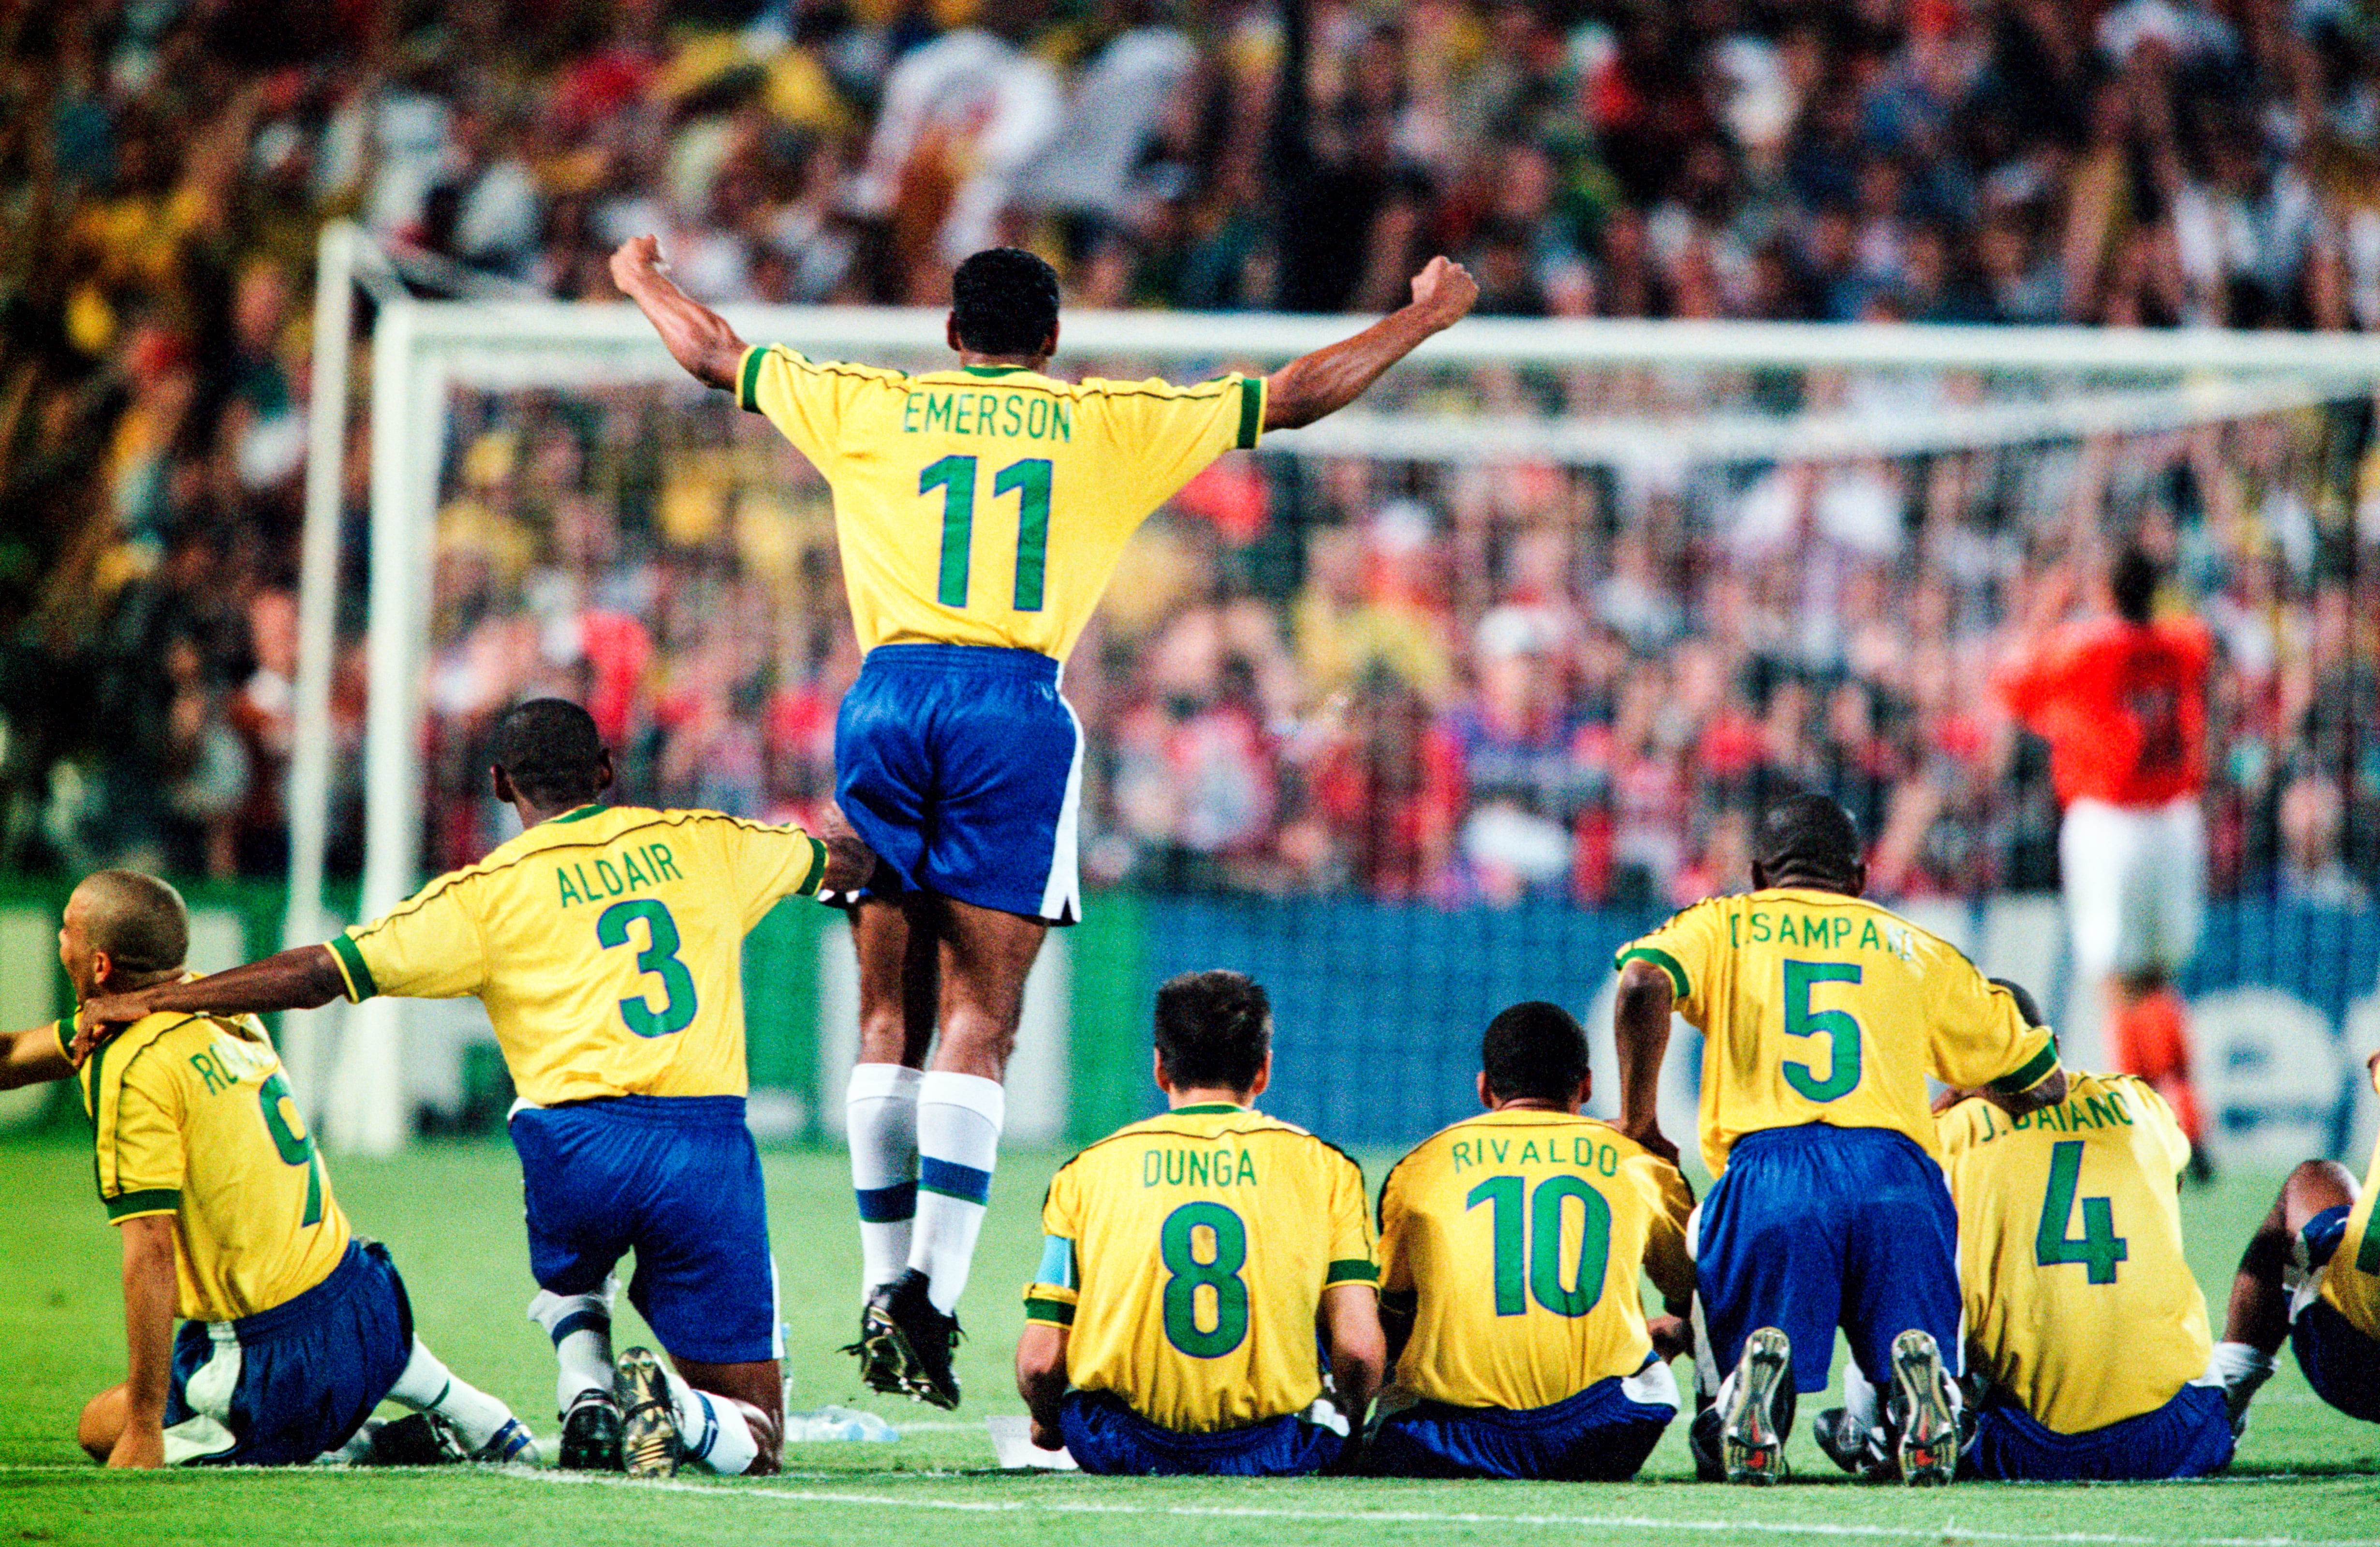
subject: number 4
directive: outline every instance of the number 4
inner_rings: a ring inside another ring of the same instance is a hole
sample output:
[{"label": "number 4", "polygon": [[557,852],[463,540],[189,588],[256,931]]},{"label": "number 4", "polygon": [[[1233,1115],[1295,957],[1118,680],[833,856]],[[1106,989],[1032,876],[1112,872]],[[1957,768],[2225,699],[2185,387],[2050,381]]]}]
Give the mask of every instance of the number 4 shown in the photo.
[{"label": "number 4", "polygon": [[2071,1139],[2054,1145],[2047,1190],[2036,1235],[2036,1261],[2041,1266],[2083,1263],[2090,1285],[2114,1284],[2119,1263],[2128,1259],[2128,1241],[2114,1233],[2110,1199],[2104,1196],[2080,1200],[2083,1233],[2079,1238],[2065,1235],[2073,1210],[2084,1142]]}]

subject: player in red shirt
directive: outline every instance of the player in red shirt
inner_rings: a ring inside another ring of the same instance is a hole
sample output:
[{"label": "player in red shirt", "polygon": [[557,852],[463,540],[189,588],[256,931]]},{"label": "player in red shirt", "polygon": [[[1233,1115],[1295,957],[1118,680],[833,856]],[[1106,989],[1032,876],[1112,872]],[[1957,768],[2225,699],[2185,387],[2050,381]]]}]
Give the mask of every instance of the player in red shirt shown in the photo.
[{"label": "player in red shirt", "polygon": [[2111,1056],[2119,1069],[2146,1078],[2171,1107],[2193,1146],[2193,1174],[2208,1175],[2200,1115],[2191,1080],[2184,1009],[2172,982],[2194,952],[2204,907],[2205,838],[2198,795],[2204,780],[2205,685],[2213,636],[2195,616],[2152,617],[2158,566],[2143,551],[2129,547],[2117,557],[2106,582],[2111,615],[2070,623],[2031,641],[1998,676],[1995,684],[2013,713],[2051,745],[2053,780],[2063,812],[2059,845],[2064,896],[2077,968],[2104,985]]}]

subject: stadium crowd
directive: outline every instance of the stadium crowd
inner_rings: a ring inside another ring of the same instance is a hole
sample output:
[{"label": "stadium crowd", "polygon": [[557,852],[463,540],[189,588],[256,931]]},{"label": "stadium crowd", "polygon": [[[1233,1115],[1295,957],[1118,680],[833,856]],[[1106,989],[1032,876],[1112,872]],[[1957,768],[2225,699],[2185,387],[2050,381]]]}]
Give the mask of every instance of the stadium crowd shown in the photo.
[{"label": "stadium crowd", "polygon": [[[22,7],[6,21],[0,170],[7,316],[0,344],[0,863],[80,869],[118,858],[188,873],[273,873],[282,852],[312,240],[326,217],[560,298],[610,298],[604,256],[625,235],[657,230],[683,284],[706,299],[937,301],[952,259],[996,239],[1027,242],[1060,262],[1072,305],[1359,311],[1387,306],[1419,252],[1462,256],[1502,314],[2380,328],[2380,22],[2347,0],[1837,3],[1235,5],[565,0],[152,0]],[[2057,822],[2043,761],[1983,688],[2000,650],[2117,531],[2140,534],[2175,563],[2169,601],[2206,615],[2221,637],[2209,803],[2217,887],[2361,903],[2379,878],[2380,472],[2366,404],[2057,450],[1730,470],[1410,467],[1257,457],[1210,471],[1151,528],[1067,681],[1094,748],[1086,869],[1097,879],[1467,901],[1687,899],[1741,877],[1749,814],[1789,786],[1836,793],[1874,834],[1880,888],[1897,895],[2049,883]],[[440,533],[432,868],[476,854],[496,829],[472,790],[488,716],[529,688],[573,690],[654,779],[639,798],[795,810],[827,790],[833,703],[856,667],[817,483],[722,404],[695,442],[639,390],[560,401],[462,402]],[[361,455],[352,454],[337,723],[360,736]]]}]

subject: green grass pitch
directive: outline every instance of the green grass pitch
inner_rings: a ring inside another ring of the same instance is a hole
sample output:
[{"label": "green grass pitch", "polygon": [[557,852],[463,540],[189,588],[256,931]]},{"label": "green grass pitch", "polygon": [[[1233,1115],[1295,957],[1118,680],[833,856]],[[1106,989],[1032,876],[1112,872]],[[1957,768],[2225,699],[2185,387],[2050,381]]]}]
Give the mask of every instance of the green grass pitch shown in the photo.
[{"label": "green grass pitch", "polygon": [[[1057,1154],[1011,1154],[1004,1161],[965,1313],[974,1332],[960,1354],[968,1403],[953,1416],[861,1394],[838,1346],[852,1335],[856,1273],[846,1170],[838,1152],[771,1152],[766,1166],[797,1407],[865,1406],[906,1427],[899,1443],[796,1444],[778,1480],[641,1484],[513,1470],[106,1475],[85,1463],[70,1439],[79,1403],[123,1373],[117,1245],[91,1193],[88,1151],[69,1139],[0,1143],[0,1542],[210,1543],[657,1544],[738,1540],[927,1547],[1120,1541],[1148,1547],[1218,1542],[1440,1543],[1820,1541],[2030,1543],[2361,1543],[2380,1547],[2380,1428],[2354,1423],[2315,1402],[2289,1360],[2265,1391],[2232,1475],[2207,1484],[2082,1488],[1960,1486],[1940,1493],[1854,1487],[1837,1477],[1800,1427],[1791,1458],[1805,1482],[1755,1493],[1692,1484],[1682,1425],[1674,1426],[1636,1485],[1102,1480],[998,1473],[981,1425],[984,1415],[1021,1411],[1008,1375],[1021,1286],[1038,1256],[1037,1205]],[[427,1146],[392,1162],[334,1162],[339,1194],[359,1229],[388,1241],[411,1287],[421,1333],[450,1364],[552,1435],[551,1355],[522,1312],[530,1293],[511,1153],[491,1144]],[[2183,1200],[2197,1273],[2217,1308],[2240,1242],[2270,1200],[2277,1176],[2239,1174]]]}]

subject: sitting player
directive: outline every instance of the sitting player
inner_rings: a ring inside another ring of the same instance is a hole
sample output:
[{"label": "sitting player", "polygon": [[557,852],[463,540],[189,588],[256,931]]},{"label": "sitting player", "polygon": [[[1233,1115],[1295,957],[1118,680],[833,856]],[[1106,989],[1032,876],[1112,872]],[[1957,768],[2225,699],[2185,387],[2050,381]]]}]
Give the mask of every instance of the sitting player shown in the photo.
[{"label": "sitting player", "polygon": [[[874,861],[862,844],[703,811],[601,806],[614,772],[592,718],[577,704],[540,699],[510,709],[495,726],[492,786],[526,829],[477,864],[436,879],[410,900],[331,940],[186,984],[167,984],[88,1006],[86,1020],[113,1024],[160,1009],[236,1012],[315,1007],[341,995],[478,996],[487,1009],[518,1095],[508,1127],[522,1162],[531,1269],[541,1290],[528,1309],[556,1348],[563,1467],[666,1476],[686,1461],[723,1475],[776,1469],[783,1403],[774,1281],[758,1155],[744,1116],[746,1067],[740,965],[743,937],[781,897],[858,884]],[[637,1347],[611,1361],[612,1270],[632,1249],[638,1263],[628,1292],[676,1368]]]},{"label": "sitting player", "polygon": [[[128,1378],[90,1400],[80,1418],[79,1442],[93,1458],[112,1467],[304,1465],[350,1443],[383,1398],[436,1417],[474,1460],[533,1462],[534,1440],[500,1401],[455,1378],[414,1334],[407,1293],[384,1247],[355,1236],[289,1094],[273,1044],[254,1019],[161,1013],[139,1018],[82,1063],[79,1085],[93,1129],[99,1197],[121,1232]],[[67,899],[60,932],[60,958],[79,1001],[183,979],[188,918],[180,895],[165,882],[127,870],[88,876]],[[68,1021],[0,1039],[0,1090],[74,1076]]]},{"label": "sitting player", "polygon": [[1850,815],[1827,797],[1802,794],[1775,804],[1759,823],[1751,893],[1698,903],[1617,956],[1621,981],[1615,1012],[1624,1133],[1665,1158],[1677,1152],[1660,1132],[1655,1105],[1673,1009],[1706,1033],[1700,1112],[1703,1152],[1717,1179],[1696,1215],[1697,1299],[1704,1315],[1702,1389],[1716,1404],[1694,1419],[1697,1469],[1738,1482],[1779,1481],[1796,1395],[1824,1390],[1839,1325],[1864,1378],[1894,1391],[1887,1417],[1902,1478],[1912,1483],[1948,1483],[1957,1472],[1961,1344],[1956,1214],[1939,1165],[1926,1075],[1960,1089],[1989,1084],[2018,1112],[2057,1103],[2066,1085],[2053,1041],[1949,944],[1861,897],[1867,872]]},{"label": "sitting player", "polygon": [[1383,1316],[1393,1344],[1405,1332],[1397,1382],[1421,1400],[1381,1422],[1371,1447],[1372,1470],[1411,1476],[1624,1481],[1634,1475],[1679,1408],[1676,1383],[1662,1356],[1685,1349],[1682,1323],[1664,1317],[1649,1335],[1640,1299],[1639,1276],[1648,1273],[1674,1311],[1685,1310],[1694,1285],[1683,1230],[1694,1199],[1677,1167],[1579,1112],[1591,1089],[1585,1039],[1576,1021],[1558,1005],[1532,1001],[1500,1012],[1484,1033],[1477,1091],[1488,1112],[1440,1130],[1400,1161],[1385,1181],[1379,1203]]},{"label": "sitting player", "polygon": [[[2011,1116],[1993,1092],[1949,1091],[1937,1123],[1957,1212],[1971,1376],[1980,1395],[1969,1455],[1975,1476],[2009,1481],[2152,1480],[2208,1475],[2228,1465],[2234,1443],[2220,1384],[2208,1374],[2211,1349],[2205,1305],[2182,1250],[2176,1175],[2190,1163],[2192,1144],[2156,1091],[2141,1078],[2070,1072],[2066,1101],[2048,1110]],[[1879,1469],[1884,1455],[1870,1400],[1847,1422],[1820,1419],[1820,1443],[1854,1472]],[[2037,1006],[2020,986],[2005,983],[2031,1024],[2041,1023]]]},{"label": "sitting player", "polygon": [[1017,1377],[1038,1446],[1068,1449],[1084,1470],[1099,1474],[1274,1476],[1311,1473],[1342,1459],[1343,1436],[1302,1416],[1322,1389],[1316,1334],[1327,1346],[1336,1403],[1357,1435],[1386,1361],[1361,1169],[1347,1155],[1303,1130],[1249,1109],[1269,1080],[1270,1007],[1262,988],[1240,973],[1209,970],[1170,979],[1157,995],[1155,1075],[1172,1111],[1122,1129],[1072,1159],[1053,1178],[1044,1208],[1045,1248],[1017,1350]]},{"label": "sitting player", "polygon": [[[2380,1148],[2376,1148],[2361,1192],[2350,1172],[2332,1161],[2308,1161],[2296,1167],[2242,1256],[2233,1285],[2223,1343],[2216,1348],[2216,1369],[2228,1386],[2233,1423],[2244,1431],[2249,1401],[2269,1374],[2284,1336],[2291,1343],[2307,1383],[2325,1402],[2353,1418],[2380,1424],[2380,1232],[2374,1229],[2374,1199],[2380,1197]],[[2380,1090],[2380,1052],[2367,1062],[2376,1090]]]}]

